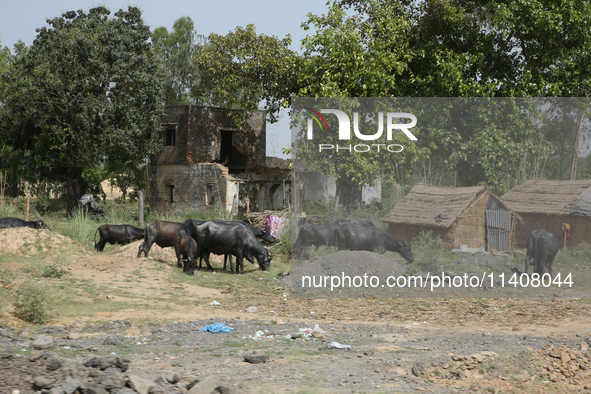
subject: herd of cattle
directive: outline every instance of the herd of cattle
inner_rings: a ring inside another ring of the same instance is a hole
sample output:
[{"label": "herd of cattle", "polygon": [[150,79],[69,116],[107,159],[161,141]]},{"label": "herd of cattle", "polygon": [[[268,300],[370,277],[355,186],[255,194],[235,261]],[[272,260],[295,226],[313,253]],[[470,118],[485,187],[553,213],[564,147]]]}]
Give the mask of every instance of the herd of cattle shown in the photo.
[{"label": "herd of cattle", "polygon": [[143,252],[146,258],[153,244],[163,247],[174,247],[176,255],[178,267],[183,267],[185,273],[193,275],[196,267],[196,260],[199,259],[199,268],[201,268],[201,261],[205,260],[207,267],[213,269],[209,261],[210,253],[225,255],[224,270],[228,257],[230,261],[230,270],[234,271],[231,256],[236,256],[236,272],[244,273],[243,258],[253,263],[255,259],[262,271],[269,271],[272,254],[259,242],[259,238],[269,243],[275,243],[276,239],[270,236],[266,230],[259,229],[244,221],[223,221],[219,220],[203,221],[188,219],[183,222],[155,221],[150,223],[143,229],[128,225],[116,225],[106,224],[99,227],[94,235],[99,234],[99,243],[95,242],[96,251],[102,251],[106,243],[113,244],[127,244],[135,240],[145,239],[138,249],[138,258]]},{"label": "herd of cattle", "polygon": [[[234,272],[231,256],[236,256],[236,272],[244,273],[243,259],[246,259],[252,263],[256,260],[261,270],[269,271],[272,254],[260,243],[259,239],[271,244],[278,241],[265,230],[257,228],[244,221],[223,221],[219,220],[203,221],[188,219],[183,222],[153,221],[143,229],[128,225],[103,224],[95,231],[95,248],[101,252],[106,244],[128,244],[133,241],[143,239],[143,243],[139,246],[137,258],[143,253],[146,258],[154,243],[161,247],[174,247],[178,265],[185,273],[193,275],[199,258],[199,269],[204,259],[209,270],[213,270],[209,260],[210,254],[224,255],[224,270],[228,259],[230,260],[230,271]],[[377,228],[368,220],[339,219],[332,223],[324,224],[305,223],[301,226],[292,251],[292,257],[300,257],[305,247],[326,245],[335,246],[339,249],[375,251],[381,249],[396,252],[409,262],[415,261],[410,246],[405,239],[401,242],[393,238],[384,230]],[[543,229],[538,229],[531,232],[528,238],[525,266],[526,274],[530,265],[534,265],[534,272],[543,275],[545,268],[552,275],[552,264],[559,250],[559,242],[553,234]],[[38,229],[50,229],[40,218],[30,221],[11,217],[0,219],[0,229],[12,227],[26,227]],[[100,235],[97,243],[96,234]]]}]

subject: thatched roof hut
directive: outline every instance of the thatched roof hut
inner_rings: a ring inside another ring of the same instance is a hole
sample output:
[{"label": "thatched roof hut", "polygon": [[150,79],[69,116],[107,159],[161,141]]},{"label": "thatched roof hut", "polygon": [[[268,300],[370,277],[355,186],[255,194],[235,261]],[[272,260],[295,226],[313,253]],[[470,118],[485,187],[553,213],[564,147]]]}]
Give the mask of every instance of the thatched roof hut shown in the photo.
[{"label": "thatched roof hut", "polygon": [[[515,228],[515,238],[517,246],[525,248],[530,231],[537,229],[544,229],[553,233],[560,241],[562,247],[565,243],[565,233],[567,246],[575,245],[583,241],[591,242],[591,180],[560,181],[556,180],[529,180],[515,187],[501,197],[502,201],[513,210],[519,214],[523,220]],[[570,233],[563,231],[563,224],[567,224],[570,228]]]},{"label": "thatched roof hut", "polygon": [[503,202],[486,187],[482,186],[453,188],[431,186],[420,184],[412,189],[394,208],[382,221],[388,224],[388,231],[390,235],[397,239],[411,240],[422,232],[431,230],[433,237],[440,236],[444,242],[444,246],[451,248],[458,248],[462,244],[472,247],[478,247],[485,246],[487,250],[508,250],[512,248],[512,237],[513,215]]}]

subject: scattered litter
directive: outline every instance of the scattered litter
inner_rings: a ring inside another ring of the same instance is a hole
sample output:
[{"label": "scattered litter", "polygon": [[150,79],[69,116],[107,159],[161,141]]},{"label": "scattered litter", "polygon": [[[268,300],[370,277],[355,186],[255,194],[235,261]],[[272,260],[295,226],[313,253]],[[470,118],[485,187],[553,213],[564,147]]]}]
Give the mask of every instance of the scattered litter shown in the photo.
[{"label": "scattered litter", "polygon": [[251,306],[247,308],[247,312],[252,313],[254,313],[258,311],[257,307],[253,306]]},{"label": "scattered litter", "polygon": [[307,337],[311,337],[312,335],[312,329],[310,328],[300,328],[299,330],[302,336]]},{"label": "scattered litter", "polygon": [[318,332],[316,333],[324,334],[325,332],[324,330],[320,328],[318,324],[315,324],[314,329],[313,327],[313,332]]},{"label": "scattered litter", "polygon": [[69,346],[64,346],[63,348],[67,350],[71,349],[70,348]]},{"label": "scattered litter", "polygon": [[142,343],[140,342],[136,342],[136,345],[142,345]]},{"label": "scattered litter", "polygon": [[221,332],[226,333],[230,332],[234,330],[234,328],[224,325],[226,324],[218,323],[214,323],[212,324],[204,327],[199,331],[201,332],[208,331],[213,333],[217,333]]},{"label": "scattered litter", "polygon": [[212,305],[217,306],[221,305],[220,303],[214,300],[215,301],[213,301],[208,305]]},{"label": "scattered litter", "polygon": [[257,331],[254,336],[250,335],[249,334],[249,338],[251,338],[255,340],[259,340],[264,338],[265,337],[265,333],[262,331]]},{"label": "scattered litter", "polygon": [[116,355],[118,353],[114,352],[111,352],[112,355]]},{"label": "scattered litter", "polygon": [[339,343],[335,341],[332,341],[328,347],[329,348],[347,349],[350,349],[351,347],[350,345],[346,345]]}]

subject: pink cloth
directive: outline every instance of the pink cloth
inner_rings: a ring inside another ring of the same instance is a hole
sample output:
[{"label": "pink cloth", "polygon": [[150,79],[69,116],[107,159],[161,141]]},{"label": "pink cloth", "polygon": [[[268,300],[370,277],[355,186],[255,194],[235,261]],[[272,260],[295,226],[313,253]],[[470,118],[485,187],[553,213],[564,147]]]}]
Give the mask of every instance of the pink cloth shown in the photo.
[{"label": "pink cloth", "polygon": [[280,238],[282,234],[286,224],[286,219],[283,217],[275,215],[267,215],[266,218],[266,224],[267,230],[271,236],[276,238]]}]

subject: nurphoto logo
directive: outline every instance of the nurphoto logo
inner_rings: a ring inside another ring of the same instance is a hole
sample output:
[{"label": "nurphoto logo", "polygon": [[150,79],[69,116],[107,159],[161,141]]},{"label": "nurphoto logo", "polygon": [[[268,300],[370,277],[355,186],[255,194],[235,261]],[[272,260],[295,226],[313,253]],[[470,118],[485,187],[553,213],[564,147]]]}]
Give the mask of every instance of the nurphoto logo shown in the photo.
[{"label": "nurphoto logo", "polygon": [[[329,131],[327,123],[322,114],[332,114],[336,116],[338,121],[339,134],[339,140],[346,141],[351,139],[351,122],[349,117],[344,111],[333,109],[321,109],[320,112],[308,107],[304,107],[310,117],[307,119],[307,139],[312,141],[313,137],[314,120],[322,130]],[[388,141],[392,141],[392,135],[394,130],[401,130],[411,141],[417,141],[417,138],[408,130],[417,124],[417,119],[413,114],[409,113],[387,112],[386,117],[386,137]],[[379,152],[381,147],[390,152],[397,153],[404,151],[404,147],[399,144],[362,144],[341,146],[332,144],[319,144],[319,151],[328,150],[344,151],[367,152],[371,151],[373,146]],[[374,141],[382,137],[384,129],[384,112],[378,112],[378,131],[374,134],[362,134],[359,129],[359,112],[353,112],[353,132],[358,139],[365,141]],[[410,119],[411,123],[394,123],[395,118],[398,122],[402,119]]]}]

